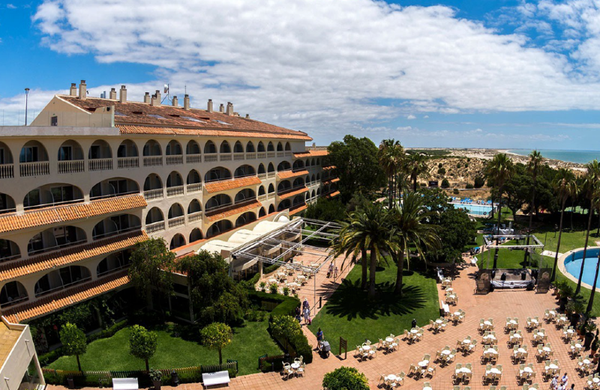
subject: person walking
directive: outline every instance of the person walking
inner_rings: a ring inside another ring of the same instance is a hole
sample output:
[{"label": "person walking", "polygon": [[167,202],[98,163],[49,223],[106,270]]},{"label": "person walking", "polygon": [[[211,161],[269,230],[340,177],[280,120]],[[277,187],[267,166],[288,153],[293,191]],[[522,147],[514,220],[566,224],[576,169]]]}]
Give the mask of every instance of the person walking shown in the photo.
[{"label": "person walking", "polygon": [[568,376],[566,371],[561,379],[561,384],[564,390],[565,388],[566,390],[568,383]]},{"label": "person walking", "polygon": [[334,279],[337,279],[338,275],[338,268],[339,267],[335,266],[333,274],[334,275]]}]

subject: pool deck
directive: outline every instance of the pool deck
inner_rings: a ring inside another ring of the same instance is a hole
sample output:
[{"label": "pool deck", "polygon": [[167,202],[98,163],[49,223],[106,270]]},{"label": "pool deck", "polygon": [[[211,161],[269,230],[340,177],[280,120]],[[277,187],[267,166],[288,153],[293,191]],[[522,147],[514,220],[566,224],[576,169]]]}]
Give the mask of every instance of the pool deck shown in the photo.
[{"label": "pool deck", "polygon": [[[558,260],[558,269],[569,279],[575,283],[578,283],[578,278],[577,278],[568,272],[565,266],[565,260],[567,259],[575,252],[583,251],[584,248],[578,248],[567,252],[560,256]],[[581,285],[587,289],[592,290],[593,286],[589,284],[582,281]],[[587,250],[594,249],[600,249],[600,246],[588,246]]]}]

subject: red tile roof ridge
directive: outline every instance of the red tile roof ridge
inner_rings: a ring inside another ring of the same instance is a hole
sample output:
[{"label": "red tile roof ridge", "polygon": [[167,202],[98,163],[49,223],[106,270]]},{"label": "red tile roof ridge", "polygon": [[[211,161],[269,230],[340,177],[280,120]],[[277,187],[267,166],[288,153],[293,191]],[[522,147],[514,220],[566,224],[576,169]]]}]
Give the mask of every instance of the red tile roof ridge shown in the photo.
[{"label": "red tile roof ridge", "polygon": [[246,186],[253,185],[261,184],[261,180],[256,176],[249,176],[235,179],[222,180],[211,182],[205,183],[206,192],[210,193],[219,192],[242,187]]},{"label": "red tile roof ridge", "polygon": [[4,215],[0,216],[0,233],[2,233],[46,225],[81,219],[148,206],[145,200],[140,194],[127,195],[89,201],[89,203],[74,203],[49,207],[27,211],[23,214],[12,213],[8,215]]},{"label": "red tile roof ridge", "polygon": [[313,139],[307,135],[283,134],[277,134],[260,131],[225,129],[201,128],[179,128],[159,126],[117,124],[116,127],[120,129],[121,134],[145,134],[194,136],[233,137],[251,138],[280,139],[302,140],[309,141]]},{"label": "red tile roof ridge", "polygon": [[211,215],[206,217],[209,221],[213,221],[223,219],[231,216],[237,214],[249,211],[263,205],[257,200],[253,200],[252,202],[245,204],[241,204],[233,205],[216,214]]},{"label": "red tile roof ridge", "polygon": [[308,170],[304,169],[305,170],[295,171],[290,170],[279,172],[277,174],[280,179],[286,179],[290,178],[309,174]]},{"label": "red tile roof ridge", "polygon": [[308,191],[308,188],[305,186],[299,189],[279,195],[280,200],[283,200],[294,196]]},{"label": "red tile roof ridge", "polygon": [[308,206],[306,204],[304,205],[299,207],[295,209],[290,211],[289,213],[290,217],[292,215],[294,215],[306,209],[307,209]]},{"label": "red tile roof ridge", "polygon": [[302,152],[294,153],[294,157],[298,158],[313,157],[320,157],[327,156],[328,154],[328,150],[326,149],[320,149],[314,150],[316,149],[312,149]]}]

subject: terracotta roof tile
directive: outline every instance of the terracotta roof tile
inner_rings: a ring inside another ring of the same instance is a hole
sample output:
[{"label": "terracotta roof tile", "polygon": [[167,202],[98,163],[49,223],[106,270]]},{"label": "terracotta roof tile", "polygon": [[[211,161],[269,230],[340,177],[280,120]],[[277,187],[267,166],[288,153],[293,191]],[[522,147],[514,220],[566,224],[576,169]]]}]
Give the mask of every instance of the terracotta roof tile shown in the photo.
[{"label": "terracotta roof tile", "polygon": [[256,185],[261,183],[261,180],[256,176],[251,176],[230,180],[224,180],[206,183],[205,187],[208,193],[212,193],[219,192],[242,187],[252,185]]},{"label": "terracotta roof tile", "polygon": [[15,323],[26,320],[35,318],[46,314],[75,304],[92,298],[125,285],[130,282],[126,270],[123,270],[109,276],[104,277],[100,279],[82,284],[41,298],[33,302],[28,302],[5,309],[2,313],[10,322]]},{"label": "terracotta roof tile", "polygon": [[288,171],[284,171],[280,172],[277,173],[279,179],[286,179],[309,174],[308,170],[302,170],[294,172],[295,171],[289,170]]},{"label": "terracotta roof tile", "polygon": [[17,278],[26,275],[51,269],[55,267],[59,267],[70,264],[99,255],[108,254],[131,247],[137,243],[149,239],[144,231],[135,231],[124,235],[120,235],[91,243],[72,247],[37,256],[22,260],[12,261],[0,264],[0,281],[5,281]]},{"label": "terracotta roof tile", "polygon": [[332,198],[337,196],[341,194],[340,193],[339,191],[334,191],[336,192],[331,193],[325,196],[328,198]]},{"label": "terracotta roof tile", "polygon": [[306,209],[307,209],[308,206],[306,204],[295,209],[290,211],[289,214],[290,215],[294,215]]},{"label": "terracotta roof tile", "polygon": [[0,217],[0,233],[25,229],[40,226],[87,218],[105,214],[143,207],[147,205],[143,196],[136,194],[91,201],[86,204],[71,204],[38,209],[26,212],[22,215],[12,214]]},{"label": "terracotta roof tile", "polygon": [[219,135],[226,136],[277,138],[313,140],[306,133],[277,126],[247,118],[218,112],[210,112],[198,109],[185,110],[181,107],[175,107],[167,105],[154,106],[144,103],[131,101],[124,103],[115,100],[96,98],[88,98],[83,100],[76,97],[65,95],[61,95],[57,97],[89,112],[95,112],[97,108],[115,106],[115,124],[120,128],[122,133],[138,132],[158,134],[186,134],[215,136]]},{"label": "terracotta roof tile", "polygon": [[340,179],[338,178],[332,178],[334,179],[330,179],[322,182],[323,186],[324,185],[335,183],[340,181]]},{"label": "terracotta roof tile", "polygon": [[322,170],[331,170],[337,168],[333,165],[328,166],[322,167]]},{"label": "terracotta roof tile", "polygon": [[297,153],[293,153],[295,158],[316,157],[320,157],[327,156],[328,154],[328,150],[326,149],[312,149],[304,152]]},{"label": "terracotta roof tile", "polygon": [[289,192],[279,195],[280,200],[283,200],[308,191],[308,188],[304,187],[297,190]]},{"label": "terracotta roof tile", "polygon": [[241,213],[247,212],[262,206],[260,202],[256,200],[252,201],[248,203],[233,205],[217,213],[206,217],[210,222],[219,220]]}]

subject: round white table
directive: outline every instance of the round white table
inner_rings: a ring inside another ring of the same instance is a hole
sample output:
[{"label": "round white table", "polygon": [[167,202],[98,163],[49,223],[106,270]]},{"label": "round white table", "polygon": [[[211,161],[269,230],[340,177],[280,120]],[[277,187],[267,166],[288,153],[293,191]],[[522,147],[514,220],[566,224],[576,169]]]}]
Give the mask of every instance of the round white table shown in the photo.
[{"label": "round white table", "polygon": [[549,364],[547,367],[548,369],[557,370],[559,369],[559,367],[553,363]]},{"label": "round white table", "polygon": [[582,362],[587,365],[591,363],[592,362],[588,359],[584,359]]},{"label": "round white table", "polygon": [[423,389],[421,390],[432,390],[432,388],[430,387],[423,387]]},{"label": "round white table", "polygon": [[439,319],[438,319],[434,322],[438,324],[443,324],[443,320]]},{"label": "round white table", "polygon": [[517,333],[514,334],[510,337],[515,338],[519,339],[522,338],[521,334]]},{"label": "round white table", "polygon": [[414,334],[418,333],[418,329],[411,329],[411,331],[410,332]]},{"label": "round white table", "polygon": [[361,347],[363,351],[369,351],[371,349],[371,345],[364,345]]},{"label": "round white table", "polygon": [[388,381],[395,381],[399,378],[396,375],[392,374],[389,375],[384,378],[384,379]]},{"label": "round white table", "polygon": [[544,352],[549,352],[547,353],[551,352],[551,348],[549,347],[544,346],[542,349]]},{"label": "round white table", "polygon": [[488,373],[500,375],[501,373],[502,372],[498,369],[496,368],[492,368],[488,371],[485,372]]},{"label": "round white table", "polygon": [[453,288],[451,287],[449,287],[445,289],[447,290],[445,291],[449,292],[453,292]]},{"label": "round white table", "polygon": [[386,337],[385,341],[389,343],[391,343],[395,340],[391,337]]},{"label": "round white table", "polygon": [[295,370],[296,370],[300,367],[300,363],[295,362],[291,364],[291,368]]},{"label": "round white table", "polygon": [[591,380],[595,383],[599,383],[600,382],[600,378],[595,377]]},{"label": "round white table", "polygon": [[443,355],[449,355],[451,354],[451,350],[442,350],[440,354]]},{"label": "round white table", "polygon": [[471,370],[465,367],[461,368],[455,371],[458,373],[471,373]]},{"label": "round white table", "polygon": [[488,340],[496,340],[496,337],[495,336],[490,334],[491,335],[484,336],[483,339]]},{"label": "round white table", "polygon": [[421,367],[427,367],[429,363],[429,361],[428,360],[425,360],[421,361],[417,364]]},{"label": "round white table", "polygon": [[582,345],[578,343],[576,345],[575,343],[575,348],[580,349],[582,349]]},{"label": "round white table", "polygon": [[492,348],[490,348],[486,350],[485,349],[484,354],[499,354],[497,353],[499,352]]},{"label": "round white table", "polygon": [[521,371],[528,373],[533,373],[533,372],[532,368],[527,366],[528,367],[523,367],[525,368]]}]

